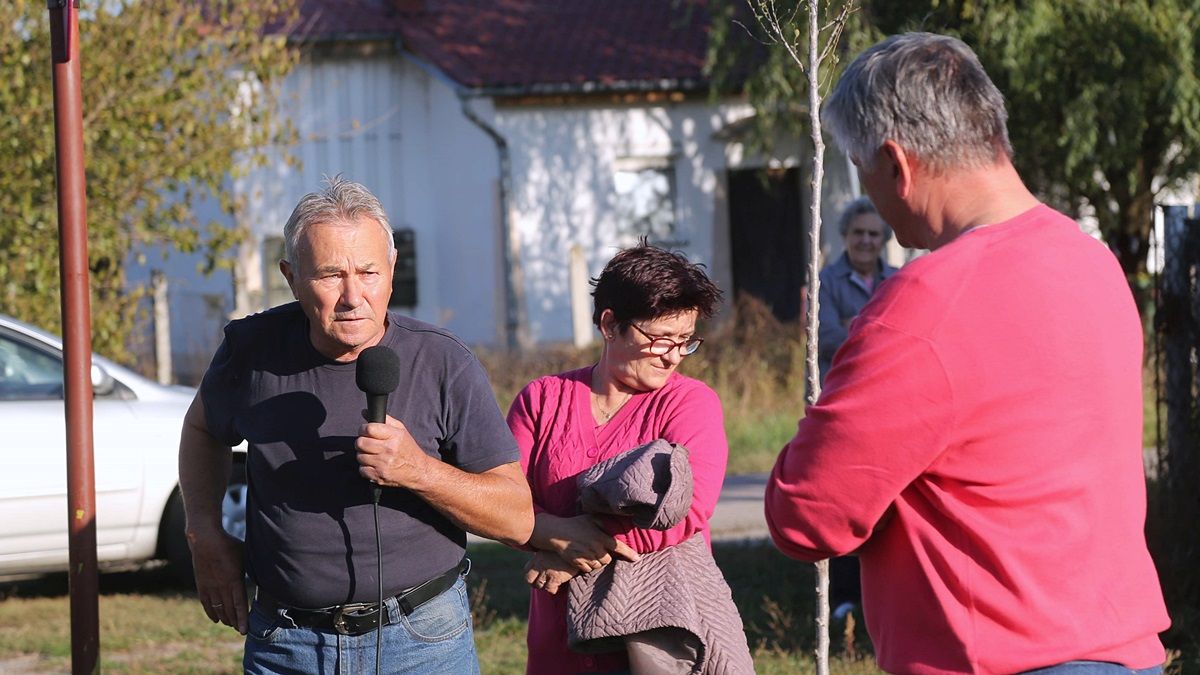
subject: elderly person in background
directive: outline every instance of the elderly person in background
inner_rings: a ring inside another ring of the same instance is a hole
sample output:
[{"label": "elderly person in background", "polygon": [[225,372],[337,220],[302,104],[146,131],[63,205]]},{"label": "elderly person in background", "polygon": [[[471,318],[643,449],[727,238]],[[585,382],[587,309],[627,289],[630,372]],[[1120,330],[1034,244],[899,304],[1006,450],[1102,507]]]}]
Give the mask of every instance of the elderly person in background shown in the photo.
[{"label": "elderly person in background", "polygon": [[845,251],[821,271],[819,297],[819,369],[822,384],[836,353],[846,339],[850,322],[863,308],[880,282],[898,271],[880,257],[884,246],[892,237],[891,229],[879,214],[868,197],[859,197],[848,204],[839,216],[838,230],[845,244]]},{"label": "elderly person in background", "polygon": [[[711,316],[722,295],[701,269],[682,255],[644,244],[617,253],[594,282],[594,321],[604,341],[599,362],[576,370],[540,378],[525,387],[512,404],[507,420],[520,448],[522,465],[532,490],[536,514],[534,530],[528,544],[536,551],[527,579],[531,584],[527,673],[536,674],[627,672],[630,667],[624,652],[586,655],[569,650],[566,622],[568,593],[554,593],[571,576],[601,568],[617,558],[636,561],[640,555],[678,544],[699,533],[708,538],[710,522],[723,482],[728,452],[721,405],[716,393],[703,383],[675,372],[681,361],[698,349],[703,339],[695,335],[698,318]],[[682,522],[668,530],[639,529],[626,517],[608,517],[601,521],[578,512],[576,476],[596,464],[659,438],[687,447],[695,486],[690,510]]]}]

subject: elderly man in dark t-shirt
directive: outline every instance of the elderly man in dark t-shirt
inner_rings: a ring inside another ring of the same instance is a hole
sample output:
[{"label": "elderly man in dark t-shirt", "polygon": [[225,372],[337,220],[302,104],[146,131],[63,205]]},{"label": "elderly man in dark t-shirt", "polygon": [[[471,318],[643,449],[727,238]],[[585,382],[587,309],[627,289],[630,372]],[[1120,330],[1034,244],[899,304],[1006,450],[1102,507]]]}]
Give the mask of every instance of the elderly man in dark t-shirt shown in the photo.
[{"label": "elderly man in dark t-shirt", "polygon": [[[207,615],[247,634],[244,664],[246,672],[374,671],[376,629],[382,615],[383,672],[478,672],[463,580],[466,531],[519,546],[528,539],[533,520],[530,494],[518,463],[518,453],[479,362],[453,334],[387,311],[395,252],[386,216],[377,200],[361,185],[334,178],[323,191],[303,197],[285,227],[285,256],[279,266],[298,301],[231,323],[185,419],[180,452],[180,472],[199,597]],[[388,398],[386,423],[363,422],[364,396],[355,382],[356,361],[364,349],[380,344],[400,359],[400,385]],[[220,507],[233,444],[248,441],[247,472],[250,491],[245,549],[221,529]],[[247,606],[243,570],[258,586],[252,609]],[[376,532],[372,482],[382,487]],[[382,560],[383,612],[379,611],[380,564]]]}]

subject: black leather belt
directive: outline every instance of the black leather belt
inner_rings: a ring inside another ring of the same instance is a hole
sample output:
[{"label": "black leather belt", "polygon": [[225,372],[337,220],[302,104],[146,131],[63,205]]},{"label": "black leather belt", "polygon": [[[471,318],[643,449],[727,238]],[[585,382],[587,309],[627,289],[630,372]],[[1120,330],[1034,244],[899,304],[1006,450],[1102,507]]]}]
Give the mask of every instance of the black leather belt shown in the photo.
[{"label": "black leather belt", "polygon": [[[375,629],[380,615],[379,603],[353,603],[318,609],[296,608],[277,601],[259,589],[256,593],[255,600],[265,612],[284,615],[297,626],[331,631],[350,636],[362,635]],[[453,568],[419,585],[403,591],[394,596],[402,613],[407,616],[420,606],[448,590],[455,584],[459,576],[465,576],[470,568],[470,560],[465,558]],[[392,622],[384,615],[384,626]]]}]

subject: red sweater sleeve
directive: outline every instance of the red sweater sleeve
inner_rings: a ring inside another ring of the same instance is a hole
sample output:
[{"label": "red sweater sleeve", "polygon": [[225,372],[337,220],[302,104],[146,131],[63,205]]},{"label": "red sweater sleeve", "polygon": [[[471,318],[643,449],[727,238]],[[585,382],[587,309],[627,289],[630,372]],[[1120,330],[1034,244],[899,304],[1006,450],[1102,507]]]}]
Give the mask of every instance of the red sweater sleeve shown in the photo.
[{"label": "red sweater sleeve", "polygon": [[768,480],[765,497],[766,520],[777,547],[791,557],[813,561],[853,552],[867,541],[897,496],[943,452],[948,431],[953,425],[953,395],[943,366],[929,341],[860,316],[828,376],[826,388],[817,404],[810,407],[794,438],[782,450]]}]

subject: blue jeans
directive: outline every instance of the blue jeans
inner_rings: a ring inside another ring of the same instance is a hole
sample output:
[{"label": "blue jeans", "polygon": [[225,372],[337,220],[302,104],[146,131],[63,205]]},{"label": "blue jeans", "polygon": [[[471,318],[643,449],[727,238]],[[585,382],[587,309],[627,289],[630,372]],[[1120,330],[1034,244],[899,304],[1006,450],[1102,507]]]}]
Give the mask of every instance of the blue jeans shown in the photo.
[{"label": "blue jeans", "polygon": [[[453,587],[404,616],[394,598],[385,599],[385,607],[392,622],[383,628],[382,662],[379,673],[442,673],[454,675],[478,675],[479,670],[464,579],[460,577]],[[243,662],[244,672],[255,674],[318,674],[327,675],[369,674],[375,672],[376,630],[357,636],[345,636],[334,632],[298,627],[282,614],[268,614],[255,602],[249,615]]]},{"label": "blue jeans", "polygon": [[1094,661],[1073,661],[1025,672],[1020,675],[1161,675],[1163,671],[1162,665],[1145,669],[1135,670],[1119,664]]}]

